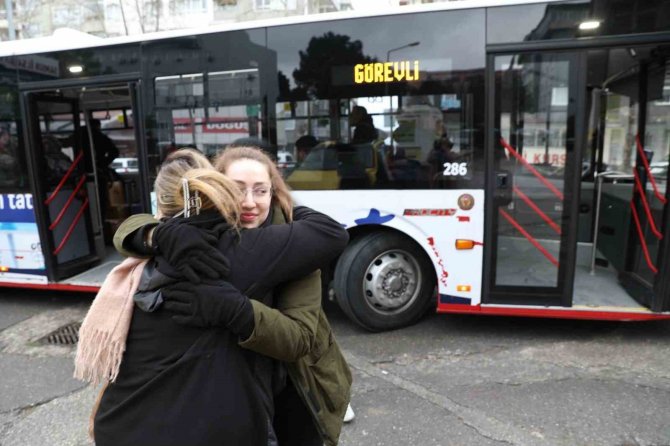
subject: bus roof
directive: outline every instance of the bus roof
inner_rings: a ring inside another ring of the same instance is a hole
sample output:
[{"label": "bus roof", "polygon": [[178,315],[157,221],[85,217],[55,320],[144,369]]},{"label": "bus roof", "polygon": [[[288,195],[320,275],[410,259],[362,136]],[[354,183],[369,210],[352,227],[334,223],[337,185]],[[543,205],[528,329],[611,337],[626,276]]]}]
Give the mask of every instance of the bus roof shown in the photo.
[{"label": "bus roof", "polygon": [[505,6],[513,5],[556,2],[561,0],[462,0],[428,4],[416,5],[391,8],[383,12],[357,11],[343,11],[313,15],[303,15],[208,26],[203,28],[191,28],[109,38],[102,38],[70,29],[59,29],[51,36],[11,41],[0,42],[0,57],[24,55],[125,44],[179,37],[207,34],[228,31],[243,30],[266,27],[356,18],[406,14],[422,12]]}]

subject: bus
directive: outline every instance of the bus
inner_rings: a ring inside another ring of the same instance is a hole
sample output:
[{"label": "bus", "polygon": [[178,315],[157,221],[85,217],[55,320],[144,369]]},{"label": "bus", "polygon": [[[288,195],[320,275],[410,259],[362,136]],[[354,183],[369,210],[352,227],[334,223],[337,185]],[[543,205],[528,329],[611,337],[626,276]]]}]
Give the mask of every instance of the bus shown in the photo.
[{"label": "bus", "polygon": [[[233,142],[251,141],[282,157],[282,172],[297,202],[330,214],[348,230],[351,241],[341,257],[323,269],[324,296],[335,300],[350,319],[367,330],[382,331],[412,324],[427,312],[612,320],[670,319],[670,223],[667,188],[670,153],[670,0],[489,1],[466,0],[408,7],[370,14],[351,11],[108,39],[59,42],[53,39],[0,44],[0,286],[95,291],[111,268],[122,260],[109,244],[112,233],[128,215],[152,211],[152,185],[161,162],[176,147],[194,147],[212,156]],[[110,139],[133,168],[108,169],[96,131]],[[303,140],[312,140],[310,148],[297,146]]]}]

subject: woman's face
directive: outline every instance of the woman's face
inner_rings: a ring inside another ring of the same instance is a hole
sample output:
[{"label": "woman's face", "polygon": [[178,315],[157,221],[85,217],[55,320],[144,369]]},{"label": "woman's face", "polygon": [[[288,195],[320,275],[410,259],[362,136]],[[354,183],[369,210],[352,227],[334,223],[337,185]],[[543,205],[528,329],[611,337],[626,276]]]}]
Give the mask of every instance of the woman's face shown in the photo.
[{"label": "woman's face", "polygon": [[268,170],[262,163],[251,159],[241,159],[230,163],[228,169],[223,173],[238,184],[243,195],[242,202],[241,226],[244,228],[257,228],[268,218],[272,197],[271,182]]}]

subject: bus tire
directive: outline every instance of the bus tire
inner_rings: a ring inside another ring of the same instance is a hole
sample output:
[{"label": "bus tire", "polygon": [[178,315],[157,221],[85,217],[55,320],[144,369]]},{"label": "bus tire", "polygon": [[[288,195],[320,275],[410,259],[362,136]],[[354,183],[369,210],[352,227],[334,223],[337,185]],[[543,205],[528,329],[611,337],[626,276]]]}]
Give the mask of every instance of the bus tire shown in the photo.
[{"label": "bus tire", "polygon": [[358,238],[348,246],[337,262],[334,277],[334,285],[337,302],[345,314],[356,323],[367,330],[375,332],[395,329],[413,324],[427,312],[434,304],[435,277],[434,268],[427,256],[416,243],[402,234],[390,232],[375,232]]}]

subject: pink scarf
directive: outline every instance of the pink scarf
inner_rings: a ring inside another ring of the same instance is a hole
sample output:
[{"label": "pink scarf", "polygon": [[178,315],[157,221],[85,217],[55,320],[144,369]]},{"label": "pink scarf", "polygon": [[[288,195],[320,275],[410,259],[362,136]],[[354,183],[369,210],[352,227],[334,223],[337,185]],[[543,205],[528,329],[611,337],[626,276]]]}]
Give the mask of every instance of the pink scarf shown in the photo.
[{"label": "pink scarf", "polygon": [[118,374],[132,317],[133,307],[133,297],[138,287],[143,269],[147,262],[147,259],[127,258],[110,272],[102,285],[85,318],[79,331],[79,340],[75,360],[74,377],[78,379],[96,384],[103,382],[114,382]]}]

